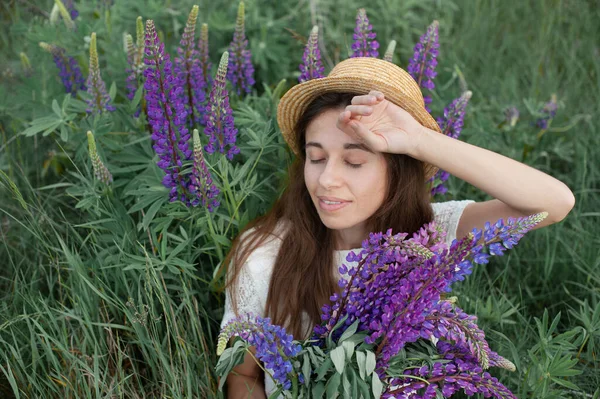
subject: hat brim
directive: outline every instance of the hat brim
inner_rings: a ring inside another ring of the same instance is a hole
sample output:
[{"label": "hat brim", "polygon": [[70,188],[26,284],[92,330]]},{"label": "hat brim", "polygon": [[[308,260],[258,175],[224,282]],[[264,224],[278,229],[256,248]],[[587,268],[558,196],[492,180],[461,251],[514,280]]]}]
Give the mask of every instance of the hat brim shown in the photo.
[{"label": "hat brim", "polygon": [[[424,103],[419,104],[413,99],[405,95],[384,82],[357,77],[328,77],[312,79],[294,86],[281,98],[277,111],[277,119],[283,136],[290,148],[298,156],[301,150],[296,145],[295,128],[296,123],[311,102],[320,95],[329,92],[349,92],[361,94],[367,94],[372,90],[377,90],[382,92],[387,100],[392,102],[409,113],[422,125],[428,128],[441,133],[441,130],[434,118],[430,115],[424,107]],[[425,162],[425,175],[427,181],[437,172],[438,168]]]}]

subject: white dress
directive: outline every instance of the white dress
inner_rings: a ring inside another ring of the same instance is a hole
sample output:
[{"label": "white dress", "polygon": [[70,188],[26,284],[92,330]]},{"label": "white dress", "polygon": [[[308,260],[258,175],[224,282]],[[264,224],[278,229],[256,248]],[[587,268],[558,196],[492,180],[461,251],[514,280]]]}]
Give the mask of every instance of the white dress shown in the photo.
[{"label": "white dress", "polygon": [[[240,273],[237,293],[238,309],[241,314],[251,312],[256,315],[264,317],[269,285],[275,260],[282,240],[274,237],[251,253]],[[475,201],[469,200],[432,203],[435,222],[446,231],[446,242],[449,246],[456,237],[456,231],[459,220],[466,206]],[[343,263],[350,267],[355,266],[357,262],[346,262],[346,256],[353,250],[357,253],[362,249],[358,248],[350,250],[339,250],[334,252],[334,262],[339,266]],[[235,317],[231,304],[230,291],[226,289],[226,295],[224,315],[221,324],[221,329],[229,321]],[[269,376],[265,375],[265,390],[268,398],[277,388]],[[309,319],[305,313],[303,317],[307,324]]]}]

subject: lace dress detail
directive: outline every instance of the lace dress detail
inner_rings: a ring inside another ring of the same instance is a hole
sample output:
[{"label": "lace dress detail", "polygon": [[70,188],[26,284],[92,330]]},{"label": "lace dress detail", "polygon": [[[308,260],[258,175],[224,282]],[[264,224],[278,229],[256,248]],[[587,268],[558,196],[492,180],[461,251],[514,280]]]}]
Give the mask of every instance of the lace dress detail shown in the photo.
[{"label": "lace dress detail", "polygon": [[[264,317],[267,296],[274,263],[281,243],[281,238],[275,237],[258,248],[249,256],[240,273],[239,277],[238,288],[235,294],[237,298],[239,314],[250,313]],[[455,200],[432,204],[435,222],[447,232],[446,242],[449,246],[455,238],[458,224],[465,207],[475,200]],[[230,293],[226,289],[225,310],[221,325],[221,329],[229,321],[236,317],[232,307]],[[335,251],[334,258],[337,267],[344,263],[350,268],[357,263],[350,263],[345,260],[350,251],[360,251],[360,249]],[[264,381],[267,397],[276,391],[276,386],[269,376],[265,375]],[[246,234],[250,234],[254,229],[250,229]],[[303,319],[308,323],[308,319],[302,315]]]}]

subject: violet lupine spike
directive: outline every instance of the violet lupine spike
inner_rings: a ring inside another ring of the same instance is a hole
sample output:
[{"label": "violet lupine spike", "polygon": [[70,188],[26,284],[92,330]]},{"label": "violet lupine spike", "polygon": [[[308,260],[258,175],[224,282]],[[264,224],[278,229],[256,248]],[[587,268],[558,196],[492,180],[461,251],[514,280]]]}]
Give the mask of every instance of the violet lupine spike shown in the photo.
[{"label": "violet lupine spike", "polygon": [[182,99],[182,85],[173,74],[173,69],[169,54],[165,52],[164,45],[159,39],[153,21],[147,19],[146,24],[145,58],[144,60],[146,67],[143,74],[146,79],[144,86],[148,117],[148,121],[152,129],[153,146],[160,159],[157,165],[167,173],[163,179],[163,185],[170,189],[169,196],[171,201],[180,200],[189,206],[190,202],[188,186],[190,181],[189,176],[181,173],[183,162],[191,159],[192,153],[189,147],[189,140],[190,136],[186,123],[187,114]]},{"label": "violet lupine spike", "polygon": [[78,17],[79,13],[75,7],[74,0],[65,0],[64,4],[66,8],[69,12],[69,14],[72,20],[74,20]]},{"label": "violet lupine spike", "polygon": [[[427,29],[424,35],[422,35],[419,41],[415,46],[413,51],[413,55],[409,63],[407,70],[415,80],[420,87],[432,91],[435,87],[433,80],[437,74],[435,71],[437,64],[437,59],[439,44],[438,30],[439,24],[436,19]],[[431,111],[428,105],[432,102],[431,96],[424,96],[425,109],[429,112]]]},{"label": "violet lupine spike", "polygon": [[539,128],[543,130],[548,129],[549,123],[555,116],[558,108],[557,95],[553,94],[550,101],[545,104],[541,110],[542,116],[536,120],[535,125]]},{"label": "violet lupine spike", "polygon": [[54,45],[42,42],[38,44],[45,50],[51,53],[56,66],[59,70],[59,75],[67,93],[69,93],[73,96],[75,96],[78,90],[86,90],[85,80],[76,59],[67,55],[65,49]]},{"label": "violet lupine spike", "polygon": [[477,317],[467,314],[461,309],[453,306],[449,303],[441,300],[439,306],[430,315],[425,318],[420,334],[423,338],[433,336],[438,339],[443,339],[469,351],[483,369],[489,368],[490,364],[490,349],[485,337],[485,333],[476,325]]},{"label": "violet lupine spike", "polygon": [[313,79],[324,77],[324,67],[322,64],[320,51],[318,45],[318,26],[314,25],[308,39],[302,59],[303,63],[301,63],[299,68],[301,72],[299,79],[300,83]]},{"label": "violet lupine spike", "polygon": [[205,113],[205,128],[204,132],[209,138],[209,143],[205,147],[205,151],[210,154],[217,151],[226,155],[229,160],[232,160],[234,155],[240,152],[239,148],[235,146],[238,131],[234,125],[234,120],[229,102],[229,95],[226,86],[226,78],[229,52],[224,52],[221,58]]},{"label": "violet lupine spike", "polygon": [[89,74],[87,81],[87,91],[91,98],[87,102],[88,107],[86,111],[90,114],[94,114],[101,113],[105,111],[114,111],[115,107],[110,104],[111,100],[106,90],[105,84],[100,75],[99,62],[97,51],[96,34],[94,31],[91,35],[90,48]]},{"label": "violet lupine spike", "polygon": [[353,36],[354,41],[351,47],[352,51],[350,58],[361,57],[378,57],[379,53],[378,52],[379,44],[376,39],[376,33],[372,31],[373,27],[370,23],[365,9],[362,8],[358,10],[356,18],[356,24]]},{"label": "violet lupine spike", "polygon": [[190,194],[197,196],[191,203],[192,206],[196,206],[200,204],[208,209],[209,212],[213,212],[220,204],[218,200],[216,199],[220,192],[214,184],[203,155],[203,152],[197,129],[193,129],[193,165],[191,177],[190,176],[191,182],[189,186]]},{"label": "violet lupine spike", "polygon": [[229,61],[227,73],[227,79],[232,83],[233,89],[239,97],[242,91],[250,93],[255,82],[253,77],[254,69],[251,59],[251,52],[248,48],[248,41],[245,36],[245,19],[244,14],[245,6],[242,0],[239,5],[234,36],[228,50],[229,54]]},{"label": "violet lupine spike", "polygon": [[179,80],[184,83],[183,92],[183,99],[189,118],[189,125],[191,126],[201,120],[201,113],[202,105],[205,99],[203,76],[198,52],[195,47],[195,29],[198,13],[198,6],[194,5],[189,15],[179,47],[177,49],[178,57],[175,58],[175,73]]},{"label": "violet lupine spike", "polygon": [[395,49],[396,45],[396,41],[394,40],[392,40],[389,44],[384,55],[384,57],[383,59],[389,62],[393,62],[393,56]]},{"label": "violet lupine spike", "polygon": [[[443,134],[454,139],[458,138],[463,128],[465,114],[468,103],[472,95],[472,91],[467,91],[451,102],[444,110],[443,117],[438,118],[437,122],[441,129]],[[442,194],[446,193],[447,191],[443,184],[447,180],[450,175],[448,172],[440,169],[436,173],[429,181],[434,184],[431,191],[431,195]]]},{"label": "violet lupine spike", "polygon": [[[323,306],[321,317],[325,324],[315,327],[313,337],[319,340],[330,334],[337,321],[346,316],[345,324],[333,334],[334,341],[354,321],[359,320],[357,331],[367,331],[366,344],[372,344],[382,338],[378,345],[377,372],[383,374],[389,362],[406,344],[422,338],[429,339],[432,333],[423,331],[432,328],[426,318],[444,306],[440,299],[442,293],[449,291],[452,284],[465,278],[472,271],[472,263],[485,264],[490,255],[502,255],[506,248],[512,248],[524,234],[546,217],[547,212],[517,219],[510,218],[506,224],[501,218],[493,225],[487,223],[484,231],[474,230],[459,240],[454,240],[448,249],[444,243],[444,232],[432,222],[424,227],[407,240],[407,233],[392,235],[390,230],[386,233],[371,233],[360,254],[349,253],[347,262],[359,261],[358,265],[349,269],[344,264],[339,269],[340,274],[349,276],[347,281],[343,276],[339,283],[343,290],[341,295],[335,294],[330,298],[333,304]],[[434,254],[415,250],[417,244],[427,247]],[[483,244],[476,244],[483,236]],[[482,251],[487,248],[490,254]]]},{"label": "violet lupine spike", "polygon": [[87,131],[88,146],[89,156],[91,160],[94,173],[96,179],[108,185],[113,181],[112,175],[108,169],[105,165],[101,160],[98,154],[94,137],[92,131]]},{"label": "violet lupine spike", "polygon": [[301,346],[293,342],[293,336],[287,333],[283,327],[271,324],[270,318],[264,318],[250,314],[245,314],[228,322],[221,331],[218,338],[217,347],[217,355],[220,356],[225,350],[228,340],[234,336],[239,336],[249,344],[255,346],[256,350],[256,357],[264,363],[265,368],[274,372],[273,378],[285,389],[289,390],[291,387],[290,374],[293,370],[291,359],[301,351]]},{"label": "violet lupine spike", "polygon": [[432,366],[424,365],[418,368],[408,369],[402,372],[403,377],[391,379],[388,389],[383,393],[382,398],[386,399],[395,398],[407,398],[436,399],[440,393],[442,397],[449,397],[462,390],[466,395],[471,396],[477,393],[483,394],[485,398],[492,396],[498,399],[518,399],[515,395],[495,378],[483,370],[475,363],[461,359],[451,359],[448,363],[435,362]]}]

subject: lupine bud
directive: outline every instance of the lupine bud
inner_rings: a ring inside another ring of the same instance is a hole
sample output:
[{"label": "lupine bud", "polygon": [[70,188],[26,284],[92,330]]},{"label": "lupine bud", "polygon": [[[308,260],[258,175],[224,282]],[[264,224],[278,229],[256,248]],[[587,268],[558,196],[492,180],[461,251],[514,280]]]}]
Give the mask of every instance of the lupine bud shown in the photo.
[{"label": "lupine bud", "polygon": [[[439,25],[438,21],[434,21],[427,29],[426,33],[422,35],[419,41],[414,48],[414,53],[409,63],[407,70],[415,80],[420,87],[432,91],[435,87],[433,80],[437,74],[434,69],[437,65],[437,58],[439,45],[438,40],[438,31]],[[429,105],[432,100],[430,96],[424,96],[425,107],[430,113]]]},{"label": "lupine bud", "polygon": [[206,164],[203,154],[202,148],[197,129],[193,129],[193,165],[191,178],[191,182],[189,186],[190,193],[196,195],[196,197],[191,203],[192,206],[196,206],[200,204],[208,209],[209,212],[213,212],[220,204],[216,198],[219,194],[219,191],[212,182],[212,178]]},{"label": "lupine bud", "polygon": [[71,14],[64,5],[61,0],[55,0],[55,3],[62,18],[65,25],[69,30],[73,30],[75,29],[75,25],[71,16]]},{"label": "lupine bud", "polygon": [[511,128],[515,126],[520,116],[519,111],[515,106],[511,106],[506,109],[504,113],[505,113],[505,120],[506,122]]},{"label": "lupine bud", "polygon": [[105,111],[114,111],[115,107],[110,104],[111,99],[106,90],[105,84],[101,77],[100,72],[96,41],[96,32],[91,33],[90,50],[89,73],[87,81],[87,91],[91,98],[87,101],[88,107],[87,112],[91,114],[97,113],[101,113]]},{"label": "lupine bud", "polygon": [[33,70],[31,66],[30,62],[27,56],[24,52],[20,52],[20,58],[24,76],[29,77],[33,74]]},{"label": "lupine bud", "polygon": [[195,47],[195,29],[198,12],[198,6],[194,5],[189,15],[179,47],[177,49],[178,57],[175,58],[175,74],[179,80],[184,84],[182,94],[184,103],[189,117],[188,119],[190,127],[202,119],[202,104],[205,100],[205,91],[202,71],[200,63],[199,54]]},{"label": "lupine bud", "polygon": [[234,155],[239,153],[239,148],[235,146],[238,131],[235,127],[231,108],[229,104],[229,95],[226,86],[226,80],[228,60],[229,53],[225,51],[221,58],[206,110],[206,127],[204,132],[209,138],[209,144],[205,147],[205,151],[211,154],[218,151],[226,155],[229,160],[232,160]]},{"label": "lupine bud", "polygon": [[354,41],[351,48],[353,51],[349,58],[360,57],[378,57],[378,52],[379,44],[376,39],[376,33],[372,31],[372,26],[369,22],[365,8],[358,9],[356,20],[356,24],[353,36]]},{"label": "lupine bud", "polygon": [[144,55],[144,47],[145,39],[144,24],[141,16],[138,16],[136,20],[136,41],[137,57],[134,58],[135,65],[139,68],[141,73],[143,68],[144,62],[143,63]]},{"label": "lupine bud", "polygon": [[205,91],[205,99],[207,99],[210,93],[210,89],[213,84],[213,79],[211,75],[212,65],[210,61],[209,54],[209,45],[208,26],[206,23],[202,23],[200,37],[198,44],[198,49],[200,57],[200,64],[202,72],[202,78],[204,83]]},{"label": "lupine bud", "polygon": [[301,74],[298,81],[301,83],[312,79],[324,77],[324,68],[321,61],[321,56],[318,44],[318,26],[314,25],[312,29],[306,45],[302,60],[303,62],[300,67]]},{"label": "lupine bud", "polygon": [[[127,59],[128,63],[126,83],[127,96],[129,100],[133,100],[142,80],[144,67],[144,28],[141,16],[138,16],[136,22],[136,41],[134,44],[132,36],[128,34],[126,37]],[[136,110],[133,117],[138,117],[141,111],[141,104]]]},{"label": "lupine bud", "polygon": [[383,59],[389,62],[393,62],[393,56],[395,49],[396,45],[396,41],[394,40],[392,40],[389,44],[384,55],[384,57]]},{"label": "lupine bud", "polygon": [[[465,113],[468,102],[472,95],[472,91],[467,91],[451,102],[451,104],[444,109],[443,117],[438,118],[437,122],[441,129],[443,134],[447,136],[455,139],[459,136],[463,126]],[[447,190],[443,183],[447,180],[450,175],[448,172],[440,169],[436,173],[430,180],[436,186],[432,187],[431,195],[440,194],[444,194]]]},{"label": "lupine bud", "polygon": [[59,75],[67,93],[69,93],[73,96],[75,96],[78,90],[86,90],[85,82],[80,68],[75,58],[66,55],[65,49],[54,45],[42,42],[38,44],[45,50],[51,53],[56,66],[59,68]]},{"label": "lupine bud", "polygon": [[165,52],[163,43],[159,40],[153,21],[147,19],[146,24],[145,57],[144,61],[146,65],[144,75],[146,79],[144,86],[147,105],[148,121],[152,129],[153,146],[160,159],[157,165],[167,173],[163,179],[163,185],[170,189],[170,201],[180,200],[189,206],[190,202],[188,186],[190,181],[188,176],[181,173],[183,162],[191,159],[192,152],[189,148],[189,140],[190,136],[186,123],[187,114],[182,99],[182,85],[173,74],[173,69],[169,54]]},{"label": "lupine bud", "polygon": [[227,79],[233,84],[233,89],[238,96],[244,91],[250,93],[255,82],[253,76],[254,72],[254,68],[251,61],[251,53],[248,47],[248,41],[245,36],[245,21],[244,12],[245,8],[243,0],[239,5],[234,36],[228,50],[229,54],[229,61],[227,73]]},{"label": "lupine bud", "polygon": [[87,134],[89,155],[92,163],[94,174],[96,179],[108,185],[113,181],[113,177],[98,155],[95,140],[92,132],[88,130]]}]

